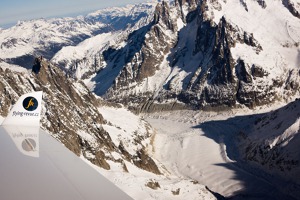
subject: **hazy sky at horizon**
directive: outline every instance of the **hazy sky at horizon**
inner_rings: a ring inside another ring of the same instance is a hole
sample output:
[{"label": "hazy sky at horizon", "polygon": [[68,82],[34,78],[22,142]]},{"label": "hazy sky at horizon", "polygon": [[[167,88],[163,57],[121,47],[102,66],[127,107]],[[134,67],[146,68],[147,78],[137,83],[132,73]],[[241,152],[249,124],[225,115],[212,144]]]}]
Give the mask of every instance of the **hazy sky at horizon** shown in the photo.
[{"label": "hazy sky at horizon", "polygon": [[147,2],[147,0],[99,0],[52,0],[48,1],[42,0],[1,0],[0,11],[0,27],[7,27],[12,25],[16,23],[20,20],[26,20],[42,18],[57,17],[61,17],[74,16],[82,14],[86,14],[89,12],[97,10],[108,7],[117,6],[123,6],[127,4],[130,4],[143,2]]}]

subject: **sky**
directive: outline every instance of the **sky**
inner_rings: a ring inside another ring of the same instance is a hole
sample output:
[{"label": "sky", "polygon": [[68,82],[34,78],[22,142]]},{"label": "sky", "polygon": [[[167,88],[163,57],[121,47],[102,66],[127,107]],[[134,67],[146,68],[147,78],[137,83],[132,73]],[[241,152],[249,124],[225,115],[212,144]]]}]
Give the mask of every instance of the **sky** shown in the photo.
[{"label": "sky", "polygon": [[6,28],[15,24],[20,20],[25,20],[41,18],[58,17],[63,17],[74,16],[82,14],[86,14],[92,11],[98,10],[103,8],[115,6],[123,6],[129,4],[144,2],[147,2],[147,0],[0,0],[0,27]]}]

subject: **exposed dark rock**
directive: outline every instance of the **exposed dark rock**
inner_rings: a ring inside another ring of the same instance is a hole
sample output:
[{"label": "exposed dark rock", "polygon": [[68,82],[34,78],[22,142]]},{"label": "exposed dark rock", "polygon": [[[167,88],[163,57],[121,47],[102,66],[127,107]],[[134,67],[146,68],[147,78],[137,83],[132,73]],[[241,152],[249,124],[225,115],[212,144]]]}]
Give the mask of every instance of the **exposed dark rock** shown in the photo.
[{"label": "exposed dark rock", "polygon": [[261,78],[268,75],[268,73],[261,67],[254,64],[253,63],[251,70],[252,76],[255,77],[259,77]]},{"label": "exposed dark rock", "polygon": [[299,82],[300,78],[297,72],[297,70],[289,70],[287,79],[285,83],[285,89],[291,91],[291,95],[294,95],[295,94],[297,90],[300,86]]},{"label": "exposed dark rock", "polygon": [[266,2],[264,1],[266,0],[257,0],[258,4],[263,8],[265,9],[267,6]]},{"label": "exposed dark rock", "polygon": [[249,11],[247,5],[246,1],[244,0],[240,0],[240,2],[247,12]]},{"label": "exposed dark rock", "polygon": [[154,14],[154,18],[153,22],[154,24],[158,24],[160,22],[166,25],[167,28],[173,31],[175,31],[174,22],[172,22],[172,18],[170,16],[170,9],[168,5],[165,1],[162,1],[161,4],[157,4]]},{"label": "exposed dark rock", "polygon": [[38,74],[40,70],[41,66],[41,60],[37,58],[36,57],[32,68],[32,72],[35,72],[33,73]]},{"label": "exposed dark rock", "polygon": [[234,82],[233,71],[234,66],[234,62],[231,55],[230,48],[232,47],[233,43],[233,42],[226,32],[226,22],[225,18],[222,18],[218,27],[215,37],[216,41],[216,45],[214,51],[212,52],[213,56],[211,62],[212,62],[212,66],[209,71],[209,72],[208,78],[210,83],[216,85],[222,84],[221,85]]},{"label": "exposed dark rock", "polygon": [[157,182],[153,180],[151,180],[145,185],[148,187],[154,190],[158,190],[156,189],[160,188],[160,184]]},{"label": "exposed dark rock", "polygon": [[294,4],[289,0],[282,0],[283,5],[289,10],[292,15],[300,19],[300,14],[298,10],[296,9]]},{"label": "exposed dark rock", "polygon": [[[159,174],[159,171],[155,163],[142,149],[135,155],[130,155],[121,143],[117,148],[112,141],[109,134],[100,126],[106,122],[98,111],[98,107],[103,104],[118,107],[119,105],[106,102],[96,98],[86,87],[83,82],[67,78],[66,74],[57,67],[49,63],[46,59],[36,58],[35,60],[33,73],[29,75],[21,72],[13,72],[8,69],[4,71],[0,66],[0,91],[2,95],[0,95],[1,108],[0,113],[2,116],[6,116],[10,107],[18,97],[27,92],[34,90],[39,91],[43,91],[43,101],[45,102],[43,112],[42,127],[53,135],[53,136],[78,156],[83,155],[94,164],[105,169],[109,170],[110,166],[106,160],[122,163],[125,172],[127,168],[122,159],[116,160],[109,156],[111,151],[123,154],[125,160],[135,163],[143,169]],[[91,143],[80,136],[79,132],[83,132],[92,136],[97,143]],[[135,141],[137,145],[145,139],[144,137],[137,137]],[[145,136],[150,137],[150,135]]]},{"label": "exposed dark rock", "polygon": [[121,141],[118,147],[125,159],[125,160],[130,161],[131,160],[131,156],[125,148],[122,142]]},{"label": "exposed dark rock", "polygon": [[245,64],[243,60],[238,60],[237,63],[238,61],[236,68],[236,73],[239,80],[244,82],[247,83],[251,83],[252,81],[251,75],[250,75],[248,71],[249,71],[250,67],[246,64]]},{"label": "exposed dark rock", "polygon": [[110,165],[107,163],[105,159],[105,155],[103,151],[98,151],[97,153],[96,151],[95,158],[95,159],[90,160],[92,163],[107,170],[110,170]]},{"label": "exposed dark rock", "polygon": [[174,191],[172,191],[172,194],[175,195],[179,195],[180,193],[180,188],[179,188]]},{"label": "exposed dark rock", "polygon": [[153,161],[151,157],[148,156],[144,150],[140,150],[134,158],[133,156],[133,163],[140,168],[153,173],[156,174],[161,174],[161,173],[158,168],[154,161]]},{"label": "exposed dark rock", "polygon": [[198,4],[196,0],[175,0],[175,5],[179,10],[180,16],[181,14],[181,20],[182,18],[183,22],[187,22],[190,21],[190,17],[192,16],[186,17],[184,15],[184,10],[183,12],[184,6],[186,6],[187,4],[189,13],[196,13],[191,11],[197,10],[195,9],[197,8],[197,4]]}]

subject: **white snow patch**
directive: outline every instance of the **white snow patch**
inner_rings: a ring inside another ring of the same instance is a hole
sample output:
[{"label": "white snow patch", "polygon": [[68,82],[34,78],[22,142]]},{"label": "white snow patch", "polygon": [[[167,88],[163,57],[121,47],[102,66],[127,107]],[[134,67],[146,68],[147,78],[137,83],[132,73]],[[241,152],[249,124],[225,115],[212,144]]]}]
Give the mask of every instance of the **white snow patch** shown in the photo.
[{"label": "white snow patch", "polygon": [[11,64],[9,64],[5,62],[0,62],[0,67],[4,70],[6,69],[10,69],[12,71],[24,73],[28,73],[28,70],[27,69],[17,65]]},{"label": "white snow patch", "polygon": [[[145,139],[149,137],[148,135],[147,124],[136,115],[124,108],[103,107],[99,107],[99,111],[108,122],[107,124],[103,125],[103,127],[109,134],[114,144],[118,146],[121,140],[126,150],[132,155],[137,154],[135,153],[143,147],[136,144],[135,140],[139,137],[143,137]],[[147,142],[144,144],[147,145]]]},{"label": "white snow patch", "polygon": [[[173,176],[165,177],[167,176],[157,175],[153,174],[140,169],[130,163],[126,161],[125,163],[129,173],[124,172],[120,164],[109,161],[108,162],[112,169],[108,171],[97,167],[93,165],[83,157],[81,155],[81,159],[82,159],[96,170],[115,184],[134,199],[157,200],[190,199],[208,200],[212,199],[216,199],[203,185],[197,184],[192,183],[192,181],[188,179],[184,179]],[[160,187],[156,189],[152,189],[145,185],[149,182],[159,182]],[[179,195],[173,195],[172,191],[174,192],[179,189]]]},{"label": "white snow patch", "polygon": [[[223,195],[229,197],[245,189],[245,183],[247,183],[247,190],[251,193],[261,192],[266,194],[271,192],[269,184],[265,182],[256,176],[235,165],[235,161],[228,158],[226,151],[226,147],[223,141],[223,137],[219,133],[229,134],[236,131],[236,127],[226,123],[226,119],[236,116],[257,113],[261,113],[272,108],[265,108],[257,111],[245,110],[235,110],[221,113],[213,112],[189,111],[180,111],[164,112],[146,115],[145,118],[155,129],[153,157],[159,161],[172,173],[180,177],[191,178],[200,182],[200,184],[207,185],[210,189]],[[224,121],[221,127],[216,126],[206,127],[205,133],[201,128],[196,128],[201,124],[208,121]],[[261,186],[257,190],[257,185]],[[225,125],[226,129],[224,130]]]},{"label": "white snow patch", "polygon": [[77,134],[82,138],[87,141],[94,143],[98,142],[97,141],[92,135],[87,133],[87,132],[80,130],[81,131],[77,131]]}]

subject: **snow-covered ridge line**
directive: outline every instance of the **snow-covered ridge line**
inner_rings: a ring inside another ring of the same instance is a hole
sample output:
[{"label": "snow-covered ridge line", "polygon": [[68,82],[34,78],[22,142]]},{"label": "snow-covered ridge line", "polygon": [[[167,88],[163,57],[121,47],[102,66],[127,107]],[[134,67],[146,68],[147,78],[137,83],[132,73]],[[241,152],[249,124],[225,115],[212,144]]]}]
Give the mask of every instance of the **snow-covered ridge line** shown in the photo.
[{"label": "snow-covered ridge line", "polygon": [[[158,161],[152,158],[151,135],[153,134],[153,130],[149,124],[120,105],[109,103],[91,93],[81,81],[75,81],[66,77],[62,70],[48,62],[46,59],[36,58],[34,68],[39,70],[35,72],[11,70],[6,67],[14,67],[7,65],[2,67],[3,63],[0,63],[0,102],[1,100],[0,120],[7,115],[10,107],[19,96],[25,93],[36,90],[42,90],[44,93],[42,107],[42,128],[59,141],[74,153],[82,158],[135,199],[172,199],[176,198],[180,199],[185,198],[192,199],[196,197],[198,199],[215,199],[215,197],[207,190],[205,186],[194,182],[190,179],[183,180],[175,175],[170,174]],[[194,192],[188,192],[192,188]]]},{"label": "snow-covered ridge line", "polygon": [[29,68],[33,59],[32,55],[43,56],[50,60],[63,46],[73,46],[78,44],[88,38],[95,36],[99,34],[122,30],[126,29],[128,27],[135,26],[136,22],[142,18],[147,16],[155,2],[151,3],[144,3],[117,8],[112,8],[101,10],[85,16],[59,18],[30,20],[26,21],[21,21],[16,25],[8,29],[1,30],[0,35],[0,59],[3,59],[9,63],[16,64]]},{"label": "snow-covered ridge line", "polygon": [[[165,109],[169,107],[182,108],[179,104],[184,104],[195,109],[205,107],[212,109],[216,107],[241,107],[246,106],[251,108],[281,101],[293,101],[299,94],[299,55],[300,29],[297,25],[299,20],[292,15],[280,1],[247,1],[247,10],[240,0],[224,1],[200,1],[197,7],[195,1],[177,1],[172,4],[162,2],[158,4],[154,12],[154,20],[146,26],[142,27],[128,36],[122,44],[112,46],[103,52],[104,61],[99,73],[91,75],[88,79],[93,81],[88,84],[93,86],[94,92],[113,101],[125,103],[132,107],[140,106],[138,110],[148,111]],[[155,99],[151,102],[147,102],[147,99]]]}]

